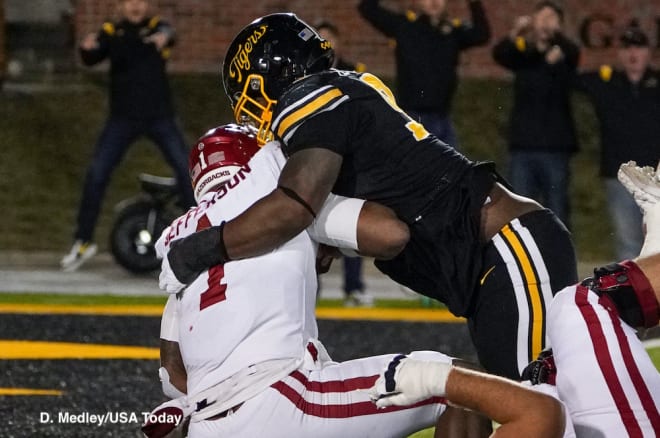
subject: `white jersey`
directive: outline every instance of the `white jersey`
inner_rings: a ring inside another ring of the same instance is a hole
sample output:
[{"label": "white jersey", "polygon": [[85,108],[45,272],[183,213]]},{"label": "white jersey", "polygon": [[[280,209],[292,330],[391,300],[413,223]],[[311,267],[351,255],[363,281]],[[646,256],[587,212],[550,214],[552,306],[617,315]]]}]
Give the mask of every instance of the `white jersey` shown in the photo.
[{"label": "white jersey", "polygon": [[579,437],[660,437],[660,375],[654,366],[634,330],[620,319],[615,309],[602,305],[598,295],[584,286],[579,285],[566,288],[555,296],[549,309],[547,328],[557,370],[556,383],[559,396],[566,405]]},{"label": "white jersey", "polygon": [[[185,290],[177,308],[179,344],[188,379],[188,396],[191,397],[245,370],[250,365],[281,359],[302,360],[307,339],[317,337],[317,329],[314,313],[317,284],[315,268],[315,245],[304,231],[275,250],[262,256],[227,263],[213,268],[203,273]],[[245,167],[217,192],[210,192],[200,199],[199,206],[191,209],[166,229],[156,245],[159,253],[165,255],[172,241],[233,218],[245,210],[256,200],[268,194],[275,188],[285,159],[276,142],[263,147]],[[259,176],[251,179],[252,172]]]}]

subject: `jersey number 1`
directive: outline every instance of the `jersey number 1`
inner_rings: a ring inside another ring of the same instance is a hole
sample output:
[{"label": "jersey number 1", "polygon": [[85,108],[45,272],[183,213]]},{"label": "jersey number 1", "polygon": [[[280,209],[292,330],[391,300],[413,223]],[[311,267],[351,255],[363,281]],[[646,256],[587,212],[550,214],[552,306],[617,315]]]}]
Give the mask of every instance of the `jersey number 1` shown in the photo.
[{"label": "jersey number 1", "polygon": [[[224,265],[217,265],[212,267],[208,271],[208,281],[207,279],[208,288],[200,296],[200,311],[210,306],[223,301],[226,300],[226,296],[227,284],[221,282],[224,280]],[[211,222],[205,214],[199,220],[197,224],[196,231],[199,231],[211,227]]]}]

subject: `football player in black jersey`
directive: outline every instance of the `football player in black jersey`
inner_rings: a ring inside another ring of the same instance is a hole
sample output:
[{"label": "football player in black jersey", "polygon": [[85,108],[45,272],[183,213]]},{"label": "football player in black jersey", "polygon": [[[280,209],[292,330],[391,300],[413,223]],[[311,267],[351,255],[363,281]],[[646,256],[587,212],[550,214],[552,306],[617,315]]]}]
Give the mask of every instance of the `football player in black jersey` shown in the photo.
[{"label": "football player in black jersey", "polygon": [[308,25],[291,13],[278,13],[259,18],[240,32],[229,48],[223,65],[223,82],[239,123],[250,123],[259,129],[259,140],[278,139],[289,159],[280,176],[279,187],[232,221],[192,235],[172,247],[167,260],[180,283],[187,284],[200,272],[216,264],[266,253],[291,238],[311,224],[329,192],[378,202],[394,210],[410,229],[410,241],[402,252],[390,260],[376,259],[376,266],[394,280],[422,294],[443,301],[455,315],[466,317],[482,365],[490,372],[517,379],[524,368],[545,346],[545,312],[554,293],[577,281],[575,256],[569,233],[553,213],[531,200],[515,195],[500,181],[492,163],[475,163],[434,137],[399,108],[390,90],[375,75],[329,69],[333,59],[333,48]]}]

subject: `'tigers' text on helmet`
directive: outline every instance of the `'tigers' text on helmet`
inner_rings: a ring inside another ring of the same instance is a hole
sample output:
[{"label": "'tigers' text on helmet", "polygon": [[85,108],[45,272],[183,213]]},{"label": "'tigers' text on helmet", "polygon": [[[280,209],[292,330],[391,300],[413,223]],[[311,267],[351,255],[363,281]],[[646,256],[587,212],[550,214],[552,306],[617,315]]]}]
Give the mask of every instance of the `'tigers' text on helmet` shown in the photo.
[{"label": "'tigers' text on helmet", "polygon": [[251,69],[251,61],[250,63],[249,55],[253,50],[254,45],[262,38],[268,28],[268,25],[263,25],[253,31],[252,35],[249,36],[243,44],[239,44],[237,53],[234,56],[231,61],[229,69],[229,74],[232,79],[237,77],[237,82],[240,83],[243,81],[243,75],[242,71]]}]

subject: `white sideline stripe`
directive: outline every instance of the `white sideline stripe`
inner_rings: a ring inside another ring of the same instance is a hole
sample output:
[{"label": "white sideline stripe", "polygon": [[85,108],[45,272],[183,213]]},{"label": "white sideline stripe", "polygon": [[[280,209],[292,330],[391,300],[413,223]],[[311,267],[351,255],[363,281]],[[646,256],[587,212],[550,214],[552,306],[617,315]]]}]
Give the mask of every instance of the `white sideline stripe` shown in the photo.
[{"label": "white sideline stripe", "polygon": [[643,346],[647,349],[655,348],[659,348],[660,346],[660,338],[654,338],[656,339],[651,339],[643,341],[642,342]]}]

